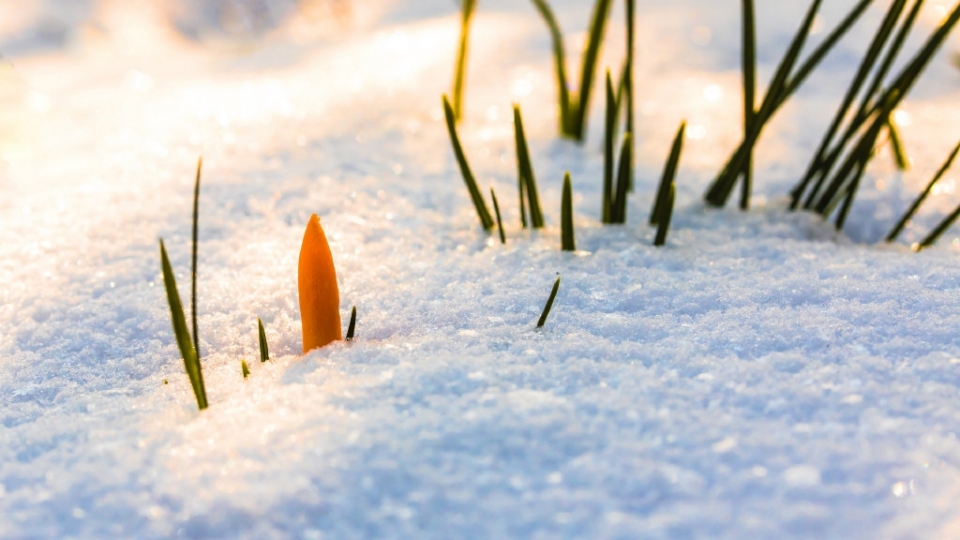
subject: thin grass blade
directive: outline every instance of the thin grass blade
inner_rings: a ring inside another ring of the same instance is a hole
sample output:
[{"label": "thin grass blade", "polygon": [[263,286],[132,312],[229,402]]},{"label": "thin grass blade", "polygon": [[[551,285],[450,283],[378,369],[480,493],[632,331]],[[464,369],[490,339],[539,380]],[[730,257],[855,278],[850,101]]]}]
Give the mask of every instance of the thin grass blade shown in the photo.
[{"label": "thin grass blade", "polygon": [[472,17],[476,4],[476,0],[462,0],[462,8],[461,29],[456,68],[453,95],[454,102],[453,105],[455,120],[460,121],[463,115],[463,94],[466,66],[466,60],[468,47],[470,26]]},{"label": "thin grass blade", "polygon": [[542,328],[546,322],[559,289],[560,283],[560,277],[558,277],[555,282],[546,304],[537,324],[537,328]]},{"label": "thin grass blade", "polygon": [[605,80],[606,98],[604,140],[604,170],[602,203],[601,222],[605,224],[611,223],[611,216],[613,205],[613,185],[614,163],[615,128],[617,113],[617,106],[610,73],[608,69]]},{"label": "thin grass blade", "polygon": [[960,206],[958,206],[948,217],[941,221],[935,229],[916,246],[916,251],[919,251],[928,247],[934,244],[944,232],[949,229],[960,216]]},{"label": "thin grass blade", "polygon": [[626,133],[622,141],[618,167],[615,198],[611,221],[618,224],[622,224],[626,223],[627,215],[627,206],[628,190],[630,182],[631,171],[630,167],[632,150],[632,137],[630,133]]},{"label": "thin grass blade", "polygon": [[490,231],[495,223],[483,199],[472,172],[468,164],[464,153],[456,130],[454,113],[447,97],[443,95],[443,104],[447,126],[453,149],[463,177],[466,184],[482,225],[485,230]]},{"label": "thin grass blade", "polygon": [[907,171],[909,168],[909,161],[899,129],[893,116],[891,116],[887,125],[890,143],[896,167],[900,171]]},{"label": "thin grass blade", "polygon": [[540,204],[538,191],[523,125],[521,112],[519,106],[515,104],[513,109],[514,115],[515,141],[518,163],[518,172],[530,209],[530,223],[533,228],[544,228],[544,219]]},{"label": "thin grass blade", "polygon": [[559,103],[559,112],[560,134],[569,137],[574,137],[573,106],[571,99],[566,71],[565,49],[563,42],[563,36],[552,10],[545,0],[532,0],[537,10],[546,23],[550,33],[552,42]]},{"label": "thin grass blade", "polygon": [[177,287],[175,277],[171,267],[163,241],[159,240],[160,245],[161,263],[165,289],[171,313],[171,318],[174,332],[187,374],[190,381],[200,410],[207,408],[207,401],[200,363],[190,335]]},{"label": "thin grass blade", "polygon": [[581,142],[584,138],[587,114],[592,86],[606,22],[609,16],[612,0],[597,0],[591,19],[587,45],[583,55],[580,83],[576,100],[576,115],[574,119],[574,138]]},{"label": "thin grass blade", "polygon": [[675,184],[671,182],[665,204],[660,217],[653,245],[659,247],[665,245],[672,218],[673,209],[675,204],[676,188]]},{"label": "thin grass blade", "polygon": [[502,244],[506,244],[505,232],[502,223],[500,211],[497,198],[494,191],[491,186],[490,192],[495,213],[497,227],[499,232],[499,236]]},{"label": "thin grass blade", "polygon": [[[755,112],[756,92],[756,36],[754,0],[742,0],[742,57],[744,128],[745,137],[753,122]],[[745,210],[749,205],[749,198],[752,191],[753,174],[752,148],[746,158],[744,181],[742,185],[740,207]]]},{"label": "thin grass blade", "polygon": [[666,210],[670,190],[670,186],[674,183],[682,152],[686,125],[686,121],[682,122],[674,139],[669,156],[665,164],[663,172],[649,220],[650,225],[657,225],[661,220]]},{"label": "thin grass blade", "polygon": [[347,341],[351,341],[354,339],[356,326],[357,314],[356,306],[352,306],[351,315],[345,340]]},{"label": "thin grass blade", "polygon": [[960,142],[953,149],[947,159],[933,177],[921,193],[904,214],[885,239],[886,242],[892,242],[898,236],[909,221],[913,217],[920,206],[929,195],[936,184],[951,166],[960,151]]},{"label": "thin grass blade", "polygon": [[194,347],[199,359],[200,356],[198,330],[197,297],[197,272],[198,250],[198,227],[200,183],[202,164],[202,156],[198,160],[195,182],[193,207],[192,236],[191,275],[191,312]]},{"label": "thin grass blade", "polygon": [[241,370],[243,378],[246,379],[248,378],[250,374],[250,370],[248,365],[245,360],[241,360]]},{"label": "thin grass blade", "polygon": [[259,351],[261,362],[265,362],[269,360],[269,350],[267,341],[265,333],[265,329],[261,319],[258,316],[258,333]]},{"label": "thin grass blade", "polygon": [[568,171],[565,175],[562,194],[561,215],[561,229],[562,251],[576,251],[573,213],[572,194],[572,188],[570,174]]}]

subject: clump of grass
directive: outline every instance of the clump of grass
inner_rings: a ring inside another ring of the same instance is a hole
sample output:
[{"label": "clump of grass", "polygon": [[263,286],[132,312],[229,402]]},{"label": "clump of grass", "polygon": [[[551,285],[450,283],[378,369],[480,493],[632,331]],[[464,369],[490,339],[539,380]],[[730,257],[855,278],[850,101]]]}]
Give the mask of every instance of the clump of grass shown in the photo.
[{"label": "clump of grass", "polygon": [[198,247],[198,227],[200,176],[202,165],[202,157],[198,162],[194,191],[192,233],[191,270],[191,298],[193,337],[188,329],[175,278],[162,238],[159,240],[161,259],[161,266],[175,337],[200,410],[207,408],[208,406],[200,361],[196,299]]},{"label": "clump of grass", "polygon": [[[883,90],[884,81],[919,13],[922,0],[917,0],[902,23],[874,75],[871,83],[862,97],[858,108],[847,123],[842,135],[831,145],[832,137],[826,137],[803,179],[793,191],[794,207],[806,192],[803,208],[815,211],[827,220],[842,197],[844,204],[837,220],[837,229],[843,228],[844,207],[848,207],[867,162],[873,156],[873,147],[879,129],[890,124],[890,116],[916,82],[950,32],[960,19],[960,4],[952,12],[928,38],[920,49]],[[899,0],[892,8],[903,10],[905,0]],[[895,16],[888,12],[888,19]]]},{"label": "clump of grass", "polygon": [[497,227],[499,234],[500,239],[502,244],[506,244],[506,240],[505,233],[502,223],[501,215],[497,198],[494,191],[491,186],[490,192],[494,209],[496,220]]},{"label": "clump of grass", "polygon": [[960,142],[953,149],[944,163],[928,183],[924,189],[900,219],[884,240],[888,243],[894,241],[917,211],[921,205],[931,192],[933,188],[936,184],[949,169],[960,151]]},{"label": "clump of grass", "polygon": [[492,217],[483,199],[472,172],[468,164],[457,133],[455,123],[455,116],[447,96],[443,95],[443,104],[447,126],[453,149],[463,177],[466,184],[482,225],[485,230],[489,231],[493,228],[494,222]]},{"label": "clump of grass", "polygon": [[455,120],[459,121],[462,117],[463,113],[463,94],[466,66],[466,60],[468,47],[470,24],[476,5],[476,0],[462,0],[461,32],[456,63],[455,77],[453,89],[453,97],[454,101],[453,106]]},{"label": "clump of grass", "polygon": [[267,341],[265,333],[265,329],[261,319],[258,316],[258,333],[259,351],[261,362],[265,362],[269,360],[269,350]]},{"label": "clump of grass", "polygon": [[576,251],[574,228],[573,218],[572,191],[570,173],[566,171],[563,185],[561,211],[561,229],[562,251]]},{"label": "clump of grass", "polygon": [[244,379],[248,378],[250,374],[250,370],[248,365],[245,360],[241,359],[241,369],[242,375]]},{"label": "clump of grass", "polygon": [[[780,107],[791,97],[827,54],[862,15],[872,0],[861,0],[808,57],[795,69],[802,49],[812,28],[822,0],[814,0],[780,63],[765,93],[760,106],[754,114],[741,142],[706,192],[705,199],[709,205],[719,207],[724,206],[737,183],[748,172],[752,153],[763,129]],[[751,185],[745,184],[741,193],[741,205],[749,202]],[[754,32],[750,20],[745,20],[743,32]],[[745,66],[751,63],[745,50]],[[745,36],[744,43],[749,42],[751,38]]]},{"label": "clump of grass", "polygon": [[175,276],[172,270],[163,241],[159,240],[160,248],[161,264],[167,298],[170,309],[174,333],[188,377],[195,395],[199,409],[202,410],[208,407],[199,356],[191,337],[186,321],[177,288]]},{"label": "clump of grass", "polygon": [[355,338],[356,320],[357,315],[356,306],[352,306],[351,315],[346,336],[346,341],[351,341]]},{"label": "clump of grass", "polygon": [[559,102],[560,131],[562,135],[578,141],[584,140],[590,94],[605,27],[612,5],[612,0],[597,0],[594,6],[587,41],[582,60],[580,83],[578,92],[571,92],[567,77],[565,63],[565,48],[563,42],[563,36],[552,10],[545,0],[533,0],[535,6],[547,25],[552,38]]},{"label": "clump of grass", "polygon": [[557,277],[556,281],[555,281],[551,292],[546,304],[537,324],[537,328],[542,328],[545,324],[551,310],[560,286],[560,277]]},{"label": "clump of grass", "polygon": [[519,105],[514,104],[513,109],[515,133],[515,139],[518,168],[518,187],[520,195],[520,208],[522,225],[527,228],[527,222],[524,208],[525,198],[529,203],[530,224],[534,228],[544,228],[544,219],[540,204],[538,190],[529,153],[529,149],[526,138]]}]

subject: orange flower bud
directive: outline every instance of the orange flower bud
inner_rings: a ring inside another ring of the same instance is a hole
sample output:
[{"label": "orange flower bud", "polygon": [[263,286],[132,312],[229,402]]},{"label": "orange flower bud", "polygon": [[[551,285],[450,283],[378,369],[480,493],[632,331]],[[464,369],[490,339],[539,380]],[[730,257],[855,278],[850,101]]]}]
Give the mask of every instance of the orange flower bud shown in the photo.
[{"label": "orange flower bud", "polygon": [[303,239],[299,260],[298,283],[304,353],[342,339],[341,321],[339,310],[339,293],[335,269],[331,252],[318,216],[314,213],[309,219]]}]

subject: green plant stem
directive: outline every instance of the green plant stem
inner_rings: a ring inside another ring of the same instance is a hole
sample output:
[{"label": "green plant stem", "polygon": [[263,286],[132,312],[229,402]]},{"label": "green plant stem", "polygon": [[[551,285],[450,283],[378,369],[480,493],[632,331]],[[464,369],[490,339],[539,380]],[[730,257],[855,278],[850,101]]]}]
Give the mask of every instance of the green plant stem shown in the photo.
[{"label": "green plant stem", "polygon": [[[742,0],[743,29],[742,34],[742,64],[743,86],[744,134],[745,138],[754,120],[756,97],[756,58],[755,13],[753,0]],[[753,153],[751,148],[746,158],[746,169],[741,190],[740,208],[744,210],[748,209],[750,195],[752,191],[753,171]]]},{"label": "green plant stem", "polygon": [[494,222],[492,216],[487,208],[472,172],[468,164],[464,153],[456,130],[454,114],[449,101],[446,96],[443,96],[443,104],[446,122],[453,149],[463,177],[466,184],[482,225],[485,230],[489,231],[493,228]]},{"label": "green plant stem", "polygon": [[194,346],[199,360],[200,354],[198,330],[197,295],[197,273],[198,251],[198,227],[199,205],[200,182],[202,165],[202,156],[198,160],[195,180],[193,209],[192,232],[191,278],[191,312]]},{"label": "green plant stem", "polygon": [[356,322],[357,318],[357,313],[356,306],[352,306],[351,315],[346,336],[345,341],[352,341],[355,337]]},{"label": "green plant stem", "polygon": [[490,192],[494,209],[496,220],[497,227],[499,232],[499,236],[502,244],[506,244],[505,232],[502,224],[501,215],[497,199],[494,191],[491,186]]},{"label": "green plant stem", "polygon": [[626,223],[627,215],[627,201],[631,172],[630,165],[632,161],[632,134],[626,133],[622,141],[617,174],[615,197],[613,203],[613,210],[611,213],[611,223],[622,224]]},{"label": "green plant stem", "polygon": [[925,188],[908,209],[890,232],[885,239],[886,242],[892,242],[902,231],[918,210],[920,206],[932,191],[933,188],[950,167],[960,151],[960,142],[953,149],[944,163],[928,183]]},{"label": "green plant stem", "polygon": [[674,204],[675,204],[676,188],[675,184],[671,182],[667,197],[659,221],[653,246],[660,247],[665,245],[668,231],[671,223]]},{"label": "green plant stem", "polygon": [[896,121],[892,115],[889,119],[887,127],[892,151],[894,158],[895,165],[899,171],[906,171],[909,167],[909,160]]},{"label": "green plant stem", "polygon": [[917,245],[916,251],[919,251],[928,247],[935,243],[944,232],[952,226],[955,221],[960,217],[960,206],[958,206],[948,217],[941,221],[935,229]]},{"label": "green plant stem", "polygon": [[545,324],[552,307],[560,286],[560,277],[558,277],[554,283],[552,290],[542,313],[537,324],[537,328],[542,328]]},{"label": "green plant stem", "polygon": [[241,360],[241,370],[243,378],[245,379],[249,377],[250,373],[249,367],[245,360]]},{"label": "green plant stem", "polygon": [[261,362],[265,362],[269,360],[269,350],[267,341],[265,333],[265,329],[261,319],[258,316],[258,333],[259,351]]},{"label": "green plant stem", "polygon": [[561,209],[561,229],[562,251],[576,251],[573,214],[572,193],[572,189],[570,173],[566,171],[564,179]]},{"label": "green plant stem", "polygon": [[613,201],[614,150],[615,144],[615,126],[617,114],[617,106],[612,84],[611,76],[609,70],[606,73],[605,83],[606,97],[604,143],[604,167],[601,222],[607,224],[612,223],[611,216]]},{"label": "green plant stem", "polygon": [[177,289],[175,276],[172,270],[162,238],[160,242],[161,265],[166,293],[171,313],[171,319],[176,340],[193,390],[200,410],[207,408],[208,406],[199,358],[190,335],[186,322],[183,309]]},{"label": "green plant stem", "polygon": [[686,122],[684,121],[680,126],[672,144],[671,150],[665,165],[649,220],[650,225],[655,225],[659,224],[667,209],[670,187],[675,181],[677,171],[682,152],[685,133]]},{"label": "green plant stem", "polygon": [[518,176],[522,185],[521,198],[525,193],[530,209],[530,222],[533,228],[541,228],[545,225],[539,198],[538,190],[534,174],[520,109],[518,105],[514,105],[513,110],[514,115],[515,141],[518,164]]},{"label": "green plant stem", "polygon": [[457,60],[453,93],[454,103],[453,105],[455,120],[460,121],[463,115],[463,94],[466,66],[466,61],[468,46],[470,25],[472,17],[476,4],[476,0],[462,0],[462,10],[461,29]]}]

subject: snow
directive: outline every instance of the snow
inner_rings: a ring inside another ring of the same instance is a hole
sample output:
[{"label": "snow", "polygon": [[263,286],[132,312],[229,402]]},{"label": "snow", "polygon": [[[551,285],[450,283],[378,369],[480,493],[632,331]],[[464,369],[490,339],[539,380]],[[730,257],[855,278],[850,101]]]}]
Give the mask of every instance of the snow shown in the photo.
[{"label": "snow", "polygon": [[[0,23],[0,103],[0,474],[0,536],[7,538],[959,538],[960,304],[959,232],[952,230],[932,249],[914,254],[907,248],[956,205],[956,177],[949,176],[897,245],[877,244],[958,140],[958,74],[948,60],[958,41],[950,41],[899,114],[914,169],[898,174],[886,149],[873,165],[842,236],[814,215],[786,212],[784,195],[805,166],[879,11],[875,9],[768,129],[758,155],[757,191],[752,211],[706,210],[699,196],[739,136],[738,2],[640,2],[638,34],[638,175],[625,226],[599,226],[599,101],[594,102],[589,141],[583,147],[557,139],[549,39],[532,7],[504,0],[480,2],[470,56],[463,144],[483,187],[496,187],[507,226],[507,246],[480,230],[447,141],[439,100],[450,84],[458,21],[454,2],[243,1],[232,5],[271,12],[249,27],[226,24],[224,2],[51,1],[16,10],[5,0],[4,11],[18,14]],[[302,229],[311,212],[320,214],[337,263],[343,314],[358,308],[358,339],[301,355],[295,272]],[[157,237],[165,240],[183,292],[188,281],[192,172],[199,154],[204,158],[200,222],[200,337],[210,409],[198,413],[173,337],[160,277]],[[519,227],[510,106],[522,104],[548,226],[535,234]],[[671,138],[683,117],[690,127],[678,180],[678,206],[666,248],[654,249],[646,217]],[[761,80],[767,80],[805,5],[758,5]],[[564,171],[573,173],[578,253],[559,252],[559,190]],[[573,51],[579,50],[589,3],[554,1]],[[616,10],[605,50],[605,65],[619,66],[623,30]],[[533,329],[557,273],[563,284],[545,329]],[[263,318],[274,359],[257,363],[256,317]],[[922,21],[928,30],[950,4],[930,1]],[[825,29],[853,2],[829,2],[823,14]],[[249,380],[241,377],[240,359],[252,366]]]}]

